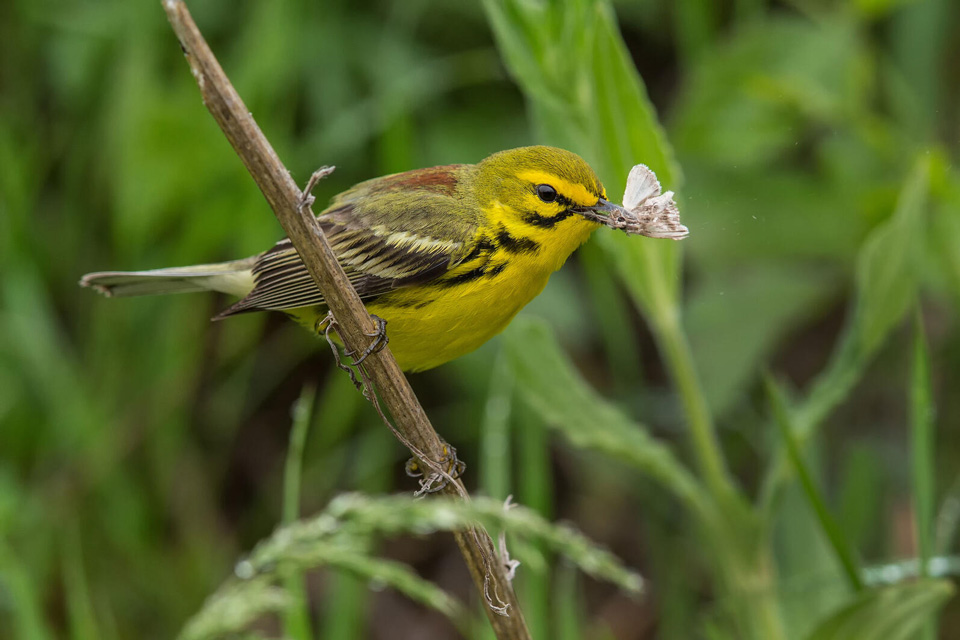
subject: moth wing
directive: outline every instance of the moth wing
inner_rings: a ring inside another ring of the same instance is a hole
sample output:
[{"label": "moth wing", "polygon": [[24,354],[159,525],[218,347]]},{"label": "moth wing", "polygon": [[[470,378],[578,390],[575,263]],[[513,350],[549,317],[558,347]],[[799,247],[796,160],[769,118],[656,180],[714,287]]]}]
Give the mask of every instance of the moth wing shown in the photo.
[{"label": "moth wing", "polygon": [[633,167],[628,176],[622,205],[629,211],[634,210],[650,198],[661,195],[661,186],[654,172],[645,165],[639,164]]},{"label": "moth wing", "polygon": [[647,237],[679,240],[689,236],[689,229],[680,222],[678,207],[673,199],[673,191],[667,192],[649,199],[640,206],[636,211],[637,216],[641,229],[640,233]]}]

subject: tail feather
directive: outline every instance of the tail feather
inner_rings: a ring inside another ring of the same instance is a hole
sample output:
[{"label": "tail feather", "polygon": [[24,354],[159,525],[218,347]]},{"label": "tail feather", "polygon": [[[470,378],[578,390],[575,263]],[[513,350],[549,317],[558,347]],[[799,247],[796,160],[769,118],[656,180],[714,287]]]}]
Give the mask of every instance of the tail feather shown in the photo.
[{"label": "tail feather", "polygon": [[217,291],[242,297],[251,291],[254,285],[252,270],[255,258],[222,263],[127,272],[112,271],[91,273],[83,276],[79,284],[85,287],[90,287],[109,297],[121,297],[207,291]]}]

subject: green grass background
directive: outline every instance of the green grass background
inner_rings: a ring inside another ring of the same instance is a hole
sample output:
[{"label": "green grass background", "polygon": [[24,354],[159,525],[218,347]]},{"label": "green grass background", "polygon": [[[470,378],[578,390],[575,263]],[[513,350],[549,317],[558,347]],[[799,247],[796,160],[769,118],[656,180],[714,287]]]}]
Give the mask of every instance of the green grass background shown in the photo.
[{"label": "green grass background", "polygon": [[[434,424],[467,462],[470,487],[500,500],[509,494],[547,519],[569,521],[645,576],[646,594],[639,599],[578,573],[521,523],[510,548],[523,562],[516,584],[536,638],[960,638],[960,609],[951,597],[960,510],[960,336],[956,314],[960,296],[960,6],[950,0],[542,1],[201,1],[191,2],[193,14],[240,93],[299,184],[321,163],[339,167],[316,193],[320,201],[364,178],[422,166],[478,160],[493,151],[537,142],[562,145],[588,157],[616,200],[631,164],[647,162],[677,195],[691,237],[679,245],[599,232],[502,337],[459,361],[411,379]],[[254,314],[210,324],[227,299],[203,295],[107,301],[75,285],[90,270],[172,266],[247,256],[269,247],[281,233],[260,195],[207,112],[157,2],[6,0],[0,14],[0,638],[166,638],[175,636],[250,549],[283,522],[318,513],[341,491],[411,491],[401,469],[406,454],[331,363],[325,346],[281,317]],[[295,604],[252,625],[252,634],[326,638],[457,638],[458,626],[358,570],[302,572],[302,565],[285,576]],[[372,534],[358,554],[396,560],[468,603],[472,588],[450,538],[390,533],[389,544]],[[290,416],[300,394],[313,406]]]}]

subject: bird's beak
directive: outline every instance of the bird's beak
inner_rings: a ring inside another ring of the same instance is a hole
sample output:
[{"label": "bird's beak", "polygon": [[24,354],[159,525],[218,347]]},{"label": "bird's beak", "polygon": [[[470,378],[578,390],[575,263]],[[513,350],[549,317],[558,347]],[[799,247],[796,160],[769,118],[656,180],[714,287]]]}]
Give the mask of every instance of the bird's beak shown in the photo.
[{"label": "bird's beak", "polygon": [[600,198],[595,205],[588,207],[579,207],[575,209],[576,212],[587,219],[600,224],[614,228],[620,228],[624,219],[628,219],[633,217],[621,206]]},{"label": "bird's beak", "polygon": [[589,207],[579,207],[574,210],[586,219],[614,229],[619,229],[630,235],[640,235],[652,238],[664,238],[678,240],[685,238],[689,233],[688,229],[680,223],[677,208],[673,198],[673,192],[669,192],[649,198],[633,210],[628,210],[624,207],[600,198],[596,204]]}]

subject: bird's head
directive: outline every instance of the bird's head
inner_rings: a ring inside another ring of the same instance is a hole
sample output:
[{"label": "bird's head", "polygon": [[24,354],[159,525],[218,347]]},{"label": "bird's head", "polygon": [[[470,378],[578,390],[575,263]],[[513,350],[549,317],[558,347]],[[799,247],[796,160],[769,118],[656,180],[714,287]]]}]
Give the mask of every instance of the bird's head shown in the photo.
[{"label": "bird's head", "polygon": [[547,230],[565,226],[576,226],[588,233],[601,224],[605,224],[609,214],[620,207],[607,201],[605,189],[594,171],[580,156],[562,149],[544,146],[530,146],[499,152],[490,156],[477,165],[475,189],[483,207],[500,207],[506,215],[527,226]]}]

